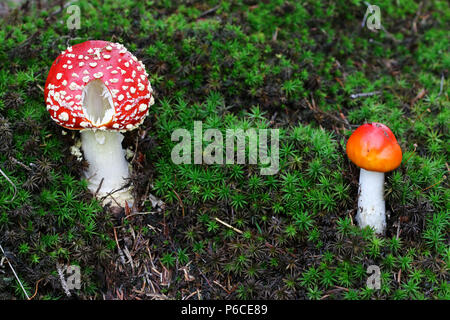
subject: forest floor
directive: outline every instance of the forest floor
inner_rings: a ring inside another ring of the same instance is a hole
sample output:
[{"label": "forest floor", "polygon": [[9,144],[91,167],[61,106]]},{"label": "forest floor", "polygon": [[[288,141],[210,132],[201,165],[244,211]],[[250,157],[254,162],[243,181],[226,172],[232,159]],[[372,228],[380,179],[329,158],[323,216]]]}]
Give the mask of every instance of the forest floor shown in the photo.
[{"label": "forest floor", "polygon": [[[42,0],[3,7],[0,36],[0,168],[5,175],[0,177],[0,243],[8,259],[0,259],[0,299],[22,299],[26,296],[9,266],[13,267],[30,298],[41,299],[449,299],[450,229],[449,152],[449,40],[450,9],[447,1],[379,0],[381,28],[372,32],[363,21],[368,5],[361,0],[343,1],[318,0],[298,1],[142,1],[82,0],[74,2]],[[47,113],[43,91],[51,64],[66,47],[91,39],[120,42],[145,64],[155,95],[155,102],[140,129],[125,133],[124,147],[131,152],[134,207],[123,210],[101,205],[89,192],[82,171],[88,163],[78,160],[69,150],[79,139],[79,133],[60,128]],[[279,173],[272,175],[260,175],[260,165],[245,164],[215,165],[176,165],[171,161],[172,132],[179,127],[193,132],[194,121],[202,121],[204,129],[280,129]],[[385,196],[388,214],[386,235],[379,235],[355,225],[359,169],[346,157],[345,144],[353,129],[372,120],[389,125],[404,152],[401,166],[386,175]],[[68,265],[80,267],[81,287],[65,293],[59,273]],[[368,266],[380,267],[381,289],[367,287]],[[74,12],[66,12],[70,3],[80,6],[80,29],[69,29],[67,22]]]}]

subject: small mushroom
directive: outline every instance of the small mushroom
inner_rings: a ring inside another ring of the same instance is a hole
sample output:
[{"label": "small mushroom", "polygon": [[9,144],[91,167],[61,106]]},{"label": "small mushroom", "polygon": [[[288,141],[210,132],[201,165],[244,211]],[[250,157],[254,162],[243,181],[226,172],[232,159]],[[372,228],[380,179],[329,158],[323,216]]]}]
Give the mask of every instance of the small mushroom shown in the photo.
[{"label": "small mushroom", "polygon": [[47,78],[44,92],[47,108],[52,119],[62,127],[73,130],[81,130],[82,149],[89,166],[85,173],[89,183],[89,189],[99,197],[123,206],[133,200],[129,189],[122,189],[129,175],[129,169],[121,143],[124,137],[121,132],[130,131],[138,127],[144,120],[148,113],[149,107],[154,103],[153,92],[144,65],[121,44],[103,41],[91,40],[69,47],[59,55],[52,65]]},{"label": "small mushroom", "polygon": [[362,125],[355,130],[348,140],[346,147],[346,151],[349,158],[356,165],[361,168],[360,173],[358,203],[358,208],[356,220],[361,228],[368,226],[372,227],[377,234],[383,234],[386,227],[386,223],[384,193],[384,173],[391,171],[398,167],[402,160],[402,151],[393,133],[386,125],[379,123],[368,123]]}]

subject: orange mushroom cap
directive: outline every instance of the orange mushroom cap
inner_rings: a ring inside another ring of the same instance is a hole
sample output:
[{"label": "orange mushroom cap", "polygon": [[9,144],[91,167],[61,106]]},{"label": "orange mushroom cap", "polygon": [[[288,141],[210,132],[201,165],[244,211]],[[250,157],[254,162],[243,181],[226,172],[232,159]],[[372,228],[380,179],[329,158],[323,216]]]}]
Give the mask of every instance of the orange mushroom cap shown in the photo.
[{"label": "orange mushroom cap", "polygon": [[350,137],[346,146],[346,151],[349,159],[359,167],[369,171],[386,172],[393,170],[399,166],[402,160],[402,151],[392,131],[385,124],[375,123],[370,123],[364,124],[357,128]]}]

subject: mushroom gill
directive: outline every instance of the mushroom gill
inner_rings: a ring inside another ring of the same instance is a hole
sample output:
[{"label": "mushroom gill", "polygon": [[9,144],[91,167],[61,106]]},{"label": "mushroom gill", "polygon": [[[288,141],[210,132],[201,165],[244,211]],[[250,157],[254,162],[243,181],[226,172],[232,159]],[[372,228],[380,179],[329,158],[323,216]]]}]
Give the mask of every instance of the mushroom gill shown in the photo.
[{"label": "mushroom gill", "polygon": [[90,82],[84,87],[82,95],[82,105],[83,111],[86,117],[93,125],[97,127],[106,124],[111,121],[115,113],[115,111],[111,94],[109,90],[103,82],[103,81],[97,79]]}]

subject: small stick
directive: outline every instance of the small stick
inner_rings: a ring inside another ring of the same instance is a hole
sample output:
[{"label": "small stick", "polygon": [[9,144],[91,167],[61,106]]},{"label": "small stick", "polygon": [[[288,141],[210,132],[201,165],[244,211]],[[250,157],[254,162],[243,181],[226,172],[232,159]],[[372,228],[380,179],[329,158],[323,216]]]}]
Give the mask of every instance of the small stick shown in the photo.
[{"label": "small stick", "polygon": [[27,292],[26,291],[23,286],[22,283],[16,273],[12,265],[7,257],[5,252],[2,246],[0,244],[0,249],[2,252],[8,263],[8,264],[20,286],[25,295],[28,300],[30,299]]},{"label": "small stick", "polygon": [[337,286],[335,287],[341,290],[347,291],[348,293],[349,289],[348,288],[340,287],[341,286]]},{"label": "small stick", "polygon": [[353,218],[352,217],[351,212],[349,212],[349,216],[351,223],[352,226],[354,226]]},{"label": "small stick", "polygon": [[98,187],[95,193],[94,192],[94,197],[96,197],[101,188],[104,181],[104,178],[102,178]]},{"label": "small stick", "polygon": [[444,73],[442,73],[441,77],[440,86],[440,90],[438,96],[438,97],[442,94],[443,90],[444,80],[445,80]]},{"label": "small stick", "polygon": [[271,118],[269,124],[269,126],[272,126],[274,123],[277,116],[278,112],[275,112]]},{"label": "small stick", "polygon": [[346,288],[341,287],[337,287],[334,289],[328,290],[325,295],[320,298],[320,300],[322,300],[330,296],[331,294],[332,293],[338,291],[344,290],[348,292],[349,290]]},{"label": "small stick", "polygon": [[421,1],[418,7],[415,18],[413,19],[412,26],[412,30],[416,35],[417,33],[417,21],[421,14],[421,9],[423,5],[423,1]]},{"label": "small stick", "polygon": [[216,217],[215,216],[215,220],[220,223],[224,225],[229,228],[230,228],[236,232],[239,232],[237,233],[241,234],[244,232],[232,226]]},{"label": "small stick", "polygon": [[159,232],[161,232],[161,229],[155,227],[150,224],[147,224],[147,226],[151,228],[153,230]]},{"label": "small stick", "polygon": [[10,156],[9,159],[9,160],[15,164],[17,164],[29,171],[32,171],[32,169],[28,166],[14,158],[15,157]]},{"label": "small stick", "polygon": [[376,95],[381,93],[381,91],[375,91],[371,92],[365,93],[360,93],[352,94],[351,93],[350,98],[355,99],[360,97],[364,97]]},{"label": "small stick", "polygon": [[[107,193],[103,198],[101,198],[102,201],[113,194],[117,192],[125,189],[129,187],[129,185],[127,184],[119,188]],[[89,178],[89,179],[95,176],[97,174],[95,174]]]},{"label": "small stick", "polygon": [[13,199],[7,200],[5,200],[6,203],[10,203],[13,202],[17,194],[17,188],[16,186],[4,172],[0,169],[0,173],[4,176],[7,181],[13,186],[14,190],[14,194],[12,198]]},{"label": "small stick", "polygon": [[413,98],[410,102],[410,106],[412,107],[417,101],[421,99],[426,95],[427,92],[423,87],[418,93],[415,98]]},{"label": "small stick", "polygon": [[342,80],[336,77],[335,80],[339,83],[342,88],[344,88],[344,84],[343,84]]},{"label": "small stick", "polygon": [[183,300],[187,300],[196,294],[199,293],[198,290],[199,292],[198,288],[197,290],[193,292],[188,296],[187,297],[182,299]]},{"label": "small stick", "polygon": [[197,19],[199,19],[210,14],[214,12],[221,7],[219,6],[221,5],[218,5],[205,11],[198,16]]},{"label": "small stick", "polygon": [[139,138],[137,135],[136,139],[135,148],[132,160],[131,159],[131,163],[134,163],[136,156],[136,155],[138,151],[138,146]]},{"label": "small stick", "polygon": [[36,283],[35,288],[35,293],[29,298],[28,299],[28,300],[32,300],[36,295],[38,291],[38,285],[40,281],[44,280],[44,278],[39,279]]},{"label": "small stick", "polygon": [[100,200],[100,202],[102,202],[109,197],[116,203],[118,207],[122,207],[121,206],[117,201],[112,195],[113,194],[124,189],[128,188],[128,186],[126,185],[118,189],[112,190],[114,191],[109,192],[103,197]]},{"label": "small stick", "polygon": [[140,215],[146,215],[154,213],[155,212],[150,211],[148,212],[138,212],[131,214],[128,215],[123,218],[126,219],[127,219],[133,216]]},{"label": "small stick", "polygon": [[314,100],[312,97],[312,104],[306,99],[304,99],[308,106],[310,110],[314,112],[328,117],[349,127],[353,126],[349,124],[346,118],[342,119],[332,114],[325,112],[318,108],[317,108]]},{"label": "small stick", "polygon": [[381,29],[386,33],[386,37],[390,39],[396,43],[400,43],[401,41],[394,37],[393,34],[392,34],[386,30],[384,26],[380,23]]},{"label": "small stick", "polygon": [[401,221],[402,220],[398,219],[397,229],[396,236],[397,240],[399,239],[400,233],[400,227]]},{"label": "small stick", "polygon": [[426,187],[428,188],[422,189],[422,192],[427,190],[439,184],[446,179],[446,177],[444,174],[443,178],[434,184],[430,186]]},{"label": "small stick", "polygon": [[135,269],[133,260],[131,255],[126,245],[124,247],[123,253],[124,252],[128,259],[128,261],[131,265],[133,273],[134,273],[134,269]]},{"label": "small stick", "polygon": [[228,294],[232,293],[228,290],[222,285],[217,281],[215,280],[212,282],[214,283],[220,287]]},{"label": "small stick", "polygon": [[172,190],[175,194],[179,201],[180,205],[182,209],[182,216],[184,219],[185,215],[184,206],[182,201],[180,197],[176,191],[174,190]]},{"label": "small stick", "polygon": [[417,145],[418,144],[414,144],[414,149],[410,156],[409,156],[407,160],[406,160],[404,165],[406,165],[406,164],[410,159],[416,151]]},{"label": "small stick", "polygon": [[113,228],[115,240],[117,245],[118,249],[119,256],[123,265],[127,264],[126,263],[124,257],[123,252],[120,247],[117,236],[117,233],[115,228]]},{"label": "small stick", "polygon": [[272,37],[272,41],[276,41],[277,40],[278,32],[279,28],[277,27],[276,26],[275,32],[274,32]]}]

